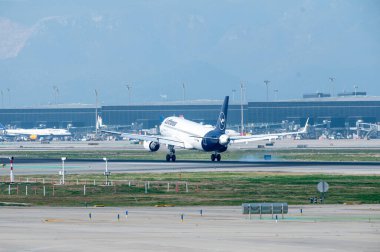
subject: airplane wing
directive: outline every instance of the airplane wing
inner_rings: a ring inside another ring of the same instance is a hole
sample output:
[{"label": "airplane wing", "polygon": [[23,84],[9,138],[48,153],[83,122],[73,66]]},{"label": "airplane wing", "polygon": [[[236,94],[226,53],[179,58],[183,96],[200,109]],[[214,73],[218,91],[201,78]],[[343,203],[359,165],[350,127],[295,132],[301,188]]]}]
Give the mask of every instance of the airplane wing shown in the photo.
[{"label": "airplane wing", "polygon": [[121,135],[125,134],[125,133],[114,131],[105,130],[102,130],[100,131],[106,133],[116,135],[122,136]]},{"label": "airplane wing", "polygon": [[269,140],[274,140],[278,138],[278,136],[276,135],[269,134],[266,136],[256,136],[238,136],[230,137],[230,142],[233,143],[243,143],[256,141]]},{"label": "airplane wing", "polygon": [[309,125],[308,123],[309,119],[310,118],[308,118],[305,124],[305,126],[302,130],[295,132],[286,132],[282,133],[266,134],[259,135],[245,136],[231,136],[230,139],[231,143],[242,143],[255,141],[270,140],[270,141],[273,140],[277,139],[281,136],[294,135],[303,134],[307,133]]},{"label": "airplane wing", "polygon": [[133,134],[123,133],[119,132],[102,130],[102,132],[113,134],[116,134],[126,138],[139,140],[143,141],[147,141],[158,142],[156,143],[171,145],[182,148],[185,148],[185,144],[184,141],[174,137],[169,137],[158,135],[143,135]]}]

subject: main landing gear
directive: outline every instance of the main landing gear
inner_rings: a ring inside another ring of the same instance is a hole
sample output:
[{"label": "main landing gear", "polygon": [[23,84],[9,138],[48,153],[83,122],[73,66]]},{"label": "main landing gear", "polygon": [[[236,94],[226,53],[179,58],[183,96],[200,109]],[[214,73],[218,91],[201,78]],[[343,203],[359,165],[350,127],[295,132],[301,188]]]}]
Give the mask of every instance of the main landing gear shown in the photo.
[{"label": "main landing gear", "polygon": [[214,163],[215,160],[219,162],[220,160],[221,162],[221,155],[218,153],[214,153],[212,154],[211,155],[211,161],[213,161]]},{"label": "main landing gear", "polygon": [[169,144],[168,153],[166,156],[166,161],[168,162],[172,161],[174,162],[176,161],[176,157],[175,153],[174,146],[170,146]]}]

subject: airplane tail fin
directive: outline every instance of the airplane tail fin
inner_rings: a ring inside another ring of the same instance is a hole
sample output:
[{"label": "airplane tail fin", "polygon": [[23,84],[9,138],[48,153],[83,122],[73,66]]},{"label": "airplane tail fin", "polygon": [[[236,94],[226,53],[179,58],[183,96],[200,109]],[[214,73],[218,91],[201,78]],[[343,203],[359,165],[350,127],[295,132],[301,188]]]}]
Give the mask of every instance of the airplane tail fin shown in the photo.
[{"label": "airplane tail fin", "polygon": [[309,122],[309,118],[307,118],[304,128],[299,132],[303,134],[305,133],[309,133],[308,132],[310,126]]},{"label": "airplane tail fin", "polygon": [[98,114],[96,125],[96,129],[100,129],[105,127],[104,123],[103,125],[102,117],[99,115]]},{"label": "airplane tail fin", "polygon": [[166,118],[162,115],[160,115],[160,123],[162,123],[165,119]]},{"label": "airplane tail fin", "polygon": [[224,100],[224,102],[221,108],[221,110],[218,117],[216,125],[215,130],[222,132],[220,133],[225,133],[226,126],[227,120],[228,106],[229,100],[229,96],[226,96]]}]

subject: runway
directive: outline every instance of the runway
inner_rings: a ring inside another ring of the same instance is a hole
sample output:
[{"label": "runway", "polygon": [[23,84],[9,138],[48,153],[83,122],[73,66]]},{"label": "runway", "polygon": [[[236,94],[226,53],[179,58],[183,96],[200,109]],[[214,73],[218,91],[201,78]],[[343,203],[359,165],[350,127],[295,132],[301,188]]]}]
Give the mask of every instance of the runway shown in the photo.
[{"label": "runway", "polygon": [[[138,161],[124,160],[113,161],[111,159],[108,163],[108,169],[113,173],[152,173],[175,172],[209,172],[213,171],[236,172],[246,171],[255,172],[292,173],[309,173],[365,175],[380,175],[380,162],[321,162],[273,161],[263,161],[251,162],[229,161],[216,162],[206,161],[185,161],[173,162],[136,160]],[[60,160],[44,159],[31,160],[25,159],[19,159],[14,165],[14,173],[18,175],[32,175],[57,174],[62,168],[62,164]],[[105,169],[105,162],[102,160],[94,160],[88,159],[86,160],[67,160],[65,163],[65,171],[70,174],[90,174],[103,173]],[[9,173],[9,166],[0,169],[0,176],[7,176]]]},{"label": "runway", "polygon": [[[42,144],[39,142],[0,142],[0,150],[9,151],[56,151],[63,150],[61,151],[82,150],[144,150],[143,145],[139,144],[132,144],[128,141],[78,141],[74,142],[66,141],[53,141],[49,144]],[[328,139],[320,140],[305,140],[284,139],[280,140],[276,140],[273,146],[265,147],[269,150],[297,149],[299,145],[305,146],[308,149],[380,149],[380,139],[364,140],[366,139],[348,139],[332,140]],[[265,145],[268,141],[256,141],[258,142],[240,143],[229,146],[229,150],[238,150],[257,149],[257,145]]]},{"label": "runway", "polygon": [[[314,173],[337,174],[370,175],[380,175],[380,162],[319,162],[275,161],[251,161],[252,159],[241,161],[228,161],[222,160],[222,162],[179,160],[175,162],[136,160],[113,160],[110,158],[108,165],[111,173],[168,172],[231,171],[271,172],[288,173]],[[105,141],[99,142],[53,142],[49,144],[42,144],[38,142],[4,142],[0,143],[0,150],[9,151],[13,151],[22,153],[28,151],[44,152],[55,151],[100,151],[104,150],[108,151],[127,150],[143,150],[143,146],[138,144],[132,144],[127,141],[117,141],[115,142]],[[380,139],[372,140],[353,139],[349,140],[297,140],[284,139],[275,142],[275,145],[267,148],[268,150],[297,148],[299,144],[305,145],[309,149],[348,149],[352,148],[359,149],[375,149],[380,148]],[[61,160],[57,159],[28,159],[16,158],[14,166],[14,171],[15,175],[57,174],[62,167]],[[65,170],[69,173],[73,174],[96,173],[102,173],[105,168],[105,162],[100,159],[85,159],[77,160],[68,158],[65,163]],[[232,150],[257,148],[257,144],[265,144],[265,142],[255,142],[255,143],[232,145]],[[9,172],[9,161],[7,156],[3,156],[0,161],[7,166],[0,168],[0,176],[8,176]],[[165,149],[160,150],[164,158]]]},{"label": "runway", "polygon": [[[289,212],[283,221],[280,215],[277,223],[270,215],[264,215],[262,220],[255,214],[250,220],[248,215],[241,215],[241,206],[225,207],[179,207],[159,208],[149,207],[97,208],[43,207],[2,207],[0,218],[0,230],[1,242],[0,251],[185,251],[283,251],[287,252],[300,251],[366,251],[370,252],[379,250],[380,245],[379,234],[380,224],[380,205],[372,205],[348,206],[342,205],[306,205],[304,206],[290,206]],[[124,215],[128,209],[128,218]],[[302,207],[303,215],[299,214]],[[201,217],[200,209],[204,210]],[[184,217],[181,222],[181,213]],[[120,219],[116,219],[119,213]]]}]

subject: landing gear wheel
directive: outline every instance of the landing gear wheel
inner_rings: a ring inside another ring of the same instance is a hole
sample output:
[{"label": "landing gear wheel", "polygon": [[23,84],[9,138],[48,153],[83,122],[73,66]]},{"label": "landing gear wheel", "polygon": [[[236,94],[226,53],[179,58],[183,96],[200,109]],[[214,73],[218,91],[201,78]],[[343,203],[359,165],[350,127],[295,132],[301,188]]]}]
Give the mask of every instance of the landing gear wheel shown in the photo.
[{"label": "landing gear wheel", "polygon": [[218,162],[221,161],[221,156],[222,155],[218,154],[217,153],[216,158]]},{"label": "landing gear wheel", "polygon": [[174,146],[170,145],[168,147],[168,154],[166,156],[166,161],[168,162],[172,161],[175,162],[176,160],[175,151]]},{"label": "landing gear wheel", "polygon": [[211,161],[213,161],[214,162],[216,158],[216,155],[215,154],[211,154]]},{"label": "landing gear wheel", "polygon": [[166,161],[168,162],[172,161],[175,162],[176,160],[176,155],[174,154],[167,154],[166,157]]}]

